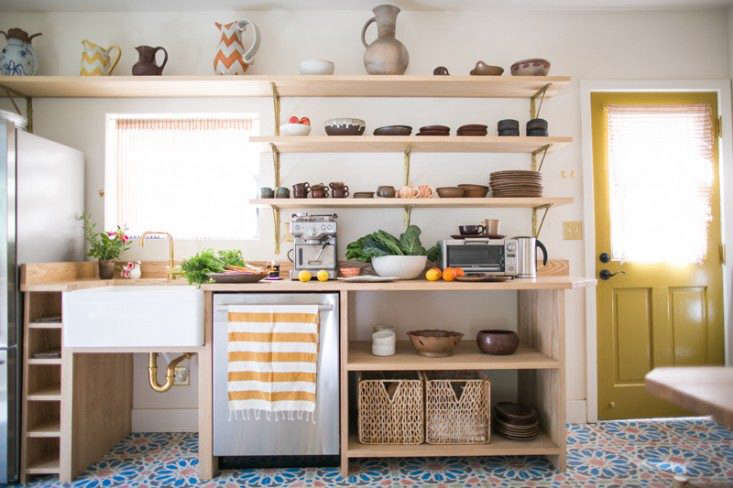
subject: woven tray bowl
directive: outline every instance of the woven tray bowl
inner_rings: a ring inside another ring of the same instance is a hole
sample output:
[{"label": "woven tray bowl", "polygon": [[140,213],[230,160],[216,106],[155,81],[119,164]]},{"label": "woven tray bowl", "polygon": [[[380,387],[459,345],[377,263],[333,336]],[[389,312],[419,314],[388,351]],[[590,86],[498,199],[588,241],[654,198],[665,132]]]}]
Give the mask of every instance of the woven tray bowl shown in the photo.
[{"label": "woven tray bowl", "polygon": [[432,330],[425,330],[411,331],[407,333],[412,344],[418,355],[429,357],[444,357],[451,356],[464,334],[458,332],[430,329]]}]

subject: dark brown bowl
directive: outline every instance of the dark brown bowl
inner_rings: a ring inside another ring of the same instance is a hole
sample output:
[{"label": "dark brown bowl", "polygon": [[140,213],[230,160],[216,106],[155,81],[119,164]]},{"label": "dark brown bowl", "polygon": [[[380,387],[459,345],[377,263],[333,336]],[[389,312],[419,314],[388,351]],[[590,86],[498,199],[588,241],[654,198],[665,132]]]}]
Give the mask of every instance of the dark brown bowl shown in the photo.
[{"label": "dark brown bowl", "polygon": [[418,355],[430,357],[442,357],[451,356],[455,348],[463,337],[463,333],[443,330],[430,329],[428,330],[420,330],[407,332],[407,333]]},{"label": "dark brown bowl", "polygon": [[406,136],[411,134],[412,130],[412,126],[402,125],[393,125],[387,126],[380,127],[374,130],[373,135],[399,136]]},{"label": "dark brown bowl", "polygon": [[464,189],[464,197],[471,198],[481,198],[485,197],[488,193],[489,189],[487,186],[470,184],[459,184],[458,187]]},{"label": "dark brown bowl", "polygon": [[479,349],[484,353],[494,355],[508,355],[512,354],[517,350],[519,343],[519,337],[514,331],[506,330],[482,330],[478,332],[476,339]]}]

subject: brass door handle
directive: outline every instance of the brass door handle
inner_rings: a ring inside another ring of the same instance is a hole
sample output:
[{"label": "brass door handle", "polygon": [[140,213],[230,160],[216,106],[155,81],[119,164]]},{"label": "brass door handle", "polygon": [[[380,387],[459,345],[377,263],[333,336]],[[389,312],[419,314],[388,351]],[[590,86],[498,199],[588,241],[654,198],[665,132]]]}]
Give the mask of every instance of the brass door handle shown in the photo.
[{"label": "brass door handle", "polygon": [[626,274],[625,271],[612,272],[606,269],[602,269],[599,273],[599,277],[603,280],[607,280],[619,274]]}]

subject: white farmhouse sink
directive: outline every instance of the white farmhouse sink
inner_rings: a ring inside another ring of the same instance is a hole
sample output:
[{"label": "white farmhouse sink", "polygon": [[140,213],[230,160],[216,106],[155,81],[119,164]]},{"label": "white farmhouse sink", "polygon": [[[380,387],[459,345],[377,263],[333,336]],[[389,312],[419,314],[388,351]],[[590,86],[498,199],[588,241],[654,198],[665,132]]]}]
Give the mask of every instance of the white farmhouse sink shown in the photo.
[{"label": "white farmhouse sink", "polygon": [[122,285],[63,292],[63,343],[65,347],[156,347],[203,346],[204,303],[203,292],[196,287],[186,286]]}]

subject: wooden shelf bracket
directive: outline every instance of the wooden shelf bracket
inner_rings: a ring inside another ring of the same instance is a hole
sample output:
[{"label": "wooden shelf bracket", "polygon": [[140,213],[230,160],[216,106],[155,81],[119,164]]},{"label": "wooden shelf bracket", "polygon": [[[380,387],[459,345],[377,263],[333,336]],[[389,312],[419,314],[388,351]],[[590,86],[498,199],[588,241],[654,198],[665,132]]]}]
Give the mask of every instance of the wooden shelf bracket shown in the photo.
[{"label": "wooden shelf bracket", "polygon": [[274,239],[274,254],[279,256],[280,252],[280,243],[281,233],[280,229],[281,223],[281,210],[277,207],[272,207],[273,217],[273,221],[274,229],[273,227]]},{"label": "wooden shelf bracket", "polygon": [[[551,85],[551,83],[547,83],[536,92],[530,99],[530,115],[532,119],[538,118],[541,112],[542,106],[547,92]],[[539,105],[536,103],[539,99]]]},{"label": "wooden shelf bracket", "polygon": [[278,137],[280,134],[280,114],[281,110],[280,99],[280,95],[277,86],[275,82],[271,82],[271,86],[273,102],[274,120],[274,134]]}]

